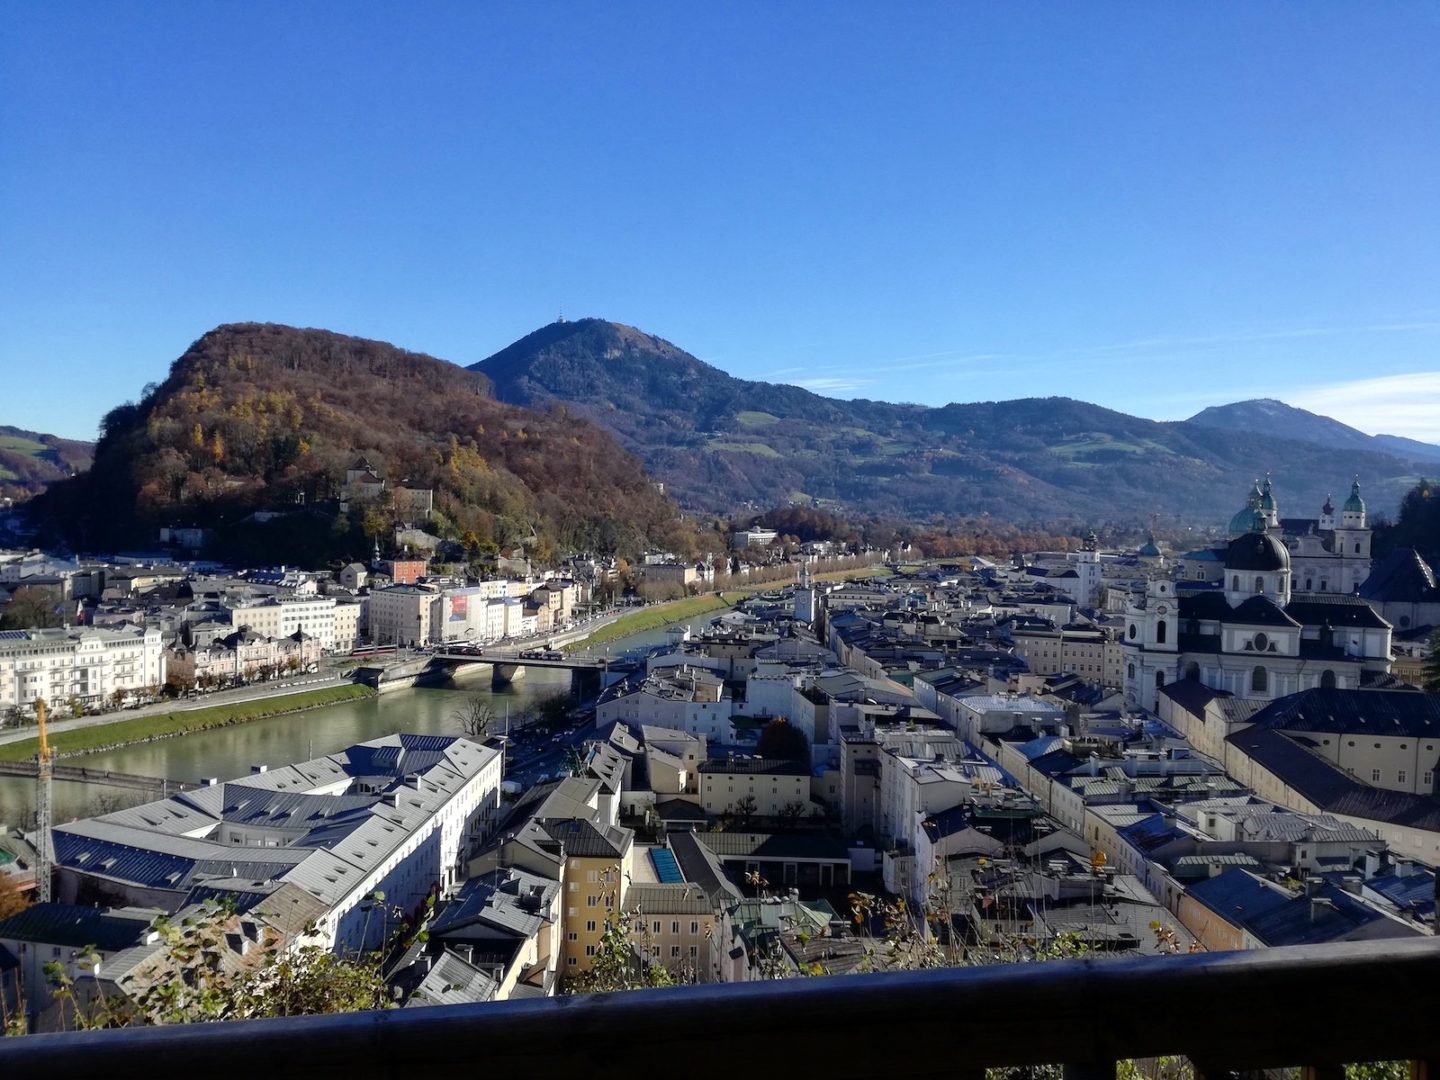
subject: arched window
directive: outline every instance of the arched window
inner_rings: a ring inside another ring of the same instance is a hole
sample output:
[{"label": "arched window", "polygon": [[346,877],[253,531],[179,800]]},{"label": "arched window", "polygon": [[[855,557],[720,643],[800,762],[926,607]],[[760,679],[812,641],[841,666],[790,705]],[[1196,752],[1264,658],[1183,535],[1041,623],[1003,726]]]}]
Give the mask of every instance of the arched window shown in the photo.
[{"label": "arched window", "polygon": [[1156,628],[1156,640],[1158,644],[1165,644],[1167,641],[1167,623],[1164,619],[1157,621]]},{"label": "arched window", "polygon": [[1266,669],[1262,666],[1258,666],[1252,670],[1251,685],[1251,691],[1259,693],[1268,692],[1268,675]]},{"label": "arched window", "polygon": [[1359,542],[1354,543],[1354,554],[1360,554],[1361,546]]},{"label": "arched window", "polygon": [[1232,578],[1232,591],[1240,592],[1240,579],[1238,575],[1234,575]]},{"label": "arched window", "polygon": [[1322,672],[1320,683],[1321,689],[1335,689],[1337,684],[1336,676],[1333,670],[1328,669]]},{"label": "arched window", "polygon": [[1187,664],[1185,676],[1187,680],[1198,681],[1200,676],[1200,669],[1197,662],[1191,662]]},{"label": "arched window", "polygon": [[1262,576],[1257,576],[1255,580],[1254,592],[1258,594],[1264,592],[1264,580]]},{"label": "arched window", "polygon": [[1128,678],[1134,680],[1136,673],[1135,665],[1132,663],[1128,665]]},{"label": "arched window", "polygon": [[1155,684],[1157,688],[1164,686],[1165,678],[1165,672],[1162,670],[1158,670],[1155,675]]}]

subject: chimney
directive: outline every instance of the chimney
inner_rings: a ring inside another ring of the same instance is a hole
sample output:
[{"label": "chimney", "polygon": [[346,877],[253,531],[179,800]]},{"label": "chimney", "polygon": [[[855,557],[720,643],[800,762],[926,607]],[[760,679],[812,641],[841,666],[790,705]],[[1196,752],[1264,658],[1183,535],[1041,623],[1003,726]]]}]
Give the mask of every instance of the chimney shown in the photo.
[{"label": "chimney", "polygon": [[268,765],[260,764],[252,764],[251,769],[250,768],[251,774],[265,774],[268,770]]},{"label": "chimney", "polygon": [[1324,882],[1322,878],[1311,876],[1306,878],[1305,883],[1305,895],[1308,897],[1314,897]]}]

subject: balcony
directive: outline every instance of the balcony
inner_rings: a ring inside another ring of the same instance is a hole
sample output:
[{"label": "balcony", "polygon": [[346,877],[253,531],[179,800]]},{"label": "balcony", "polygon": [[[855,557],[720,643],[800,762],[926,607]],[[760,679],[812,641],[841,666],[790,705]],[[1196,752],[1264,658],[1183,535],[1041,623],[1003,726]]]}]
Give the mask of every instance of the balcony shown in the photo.
[{"label": "balcony", "polygon": [[54,1080],[169,1076],[345,1078],[562,1075],[600,1080],[659,1070],[691,1080],[735,1080],[736,1075],[823,1077],[827,1080],[939,1077],[970,1080],[987,1067],[1062,1063],[1067,1080],[1112,1077],[1117,1060],[1183,1054],[1204,1078],[1260,1068],[1302,1066],[1308,1079],[1335,1076],[1341,1063],[1382,1060],[1413,1061],[1412,1076],[1427,1077],[1440,1055],[1440,945],[1429,939],[1165,957],[1068,961],[757,983],[280,1020],[0,1039],[0,1076]]}]

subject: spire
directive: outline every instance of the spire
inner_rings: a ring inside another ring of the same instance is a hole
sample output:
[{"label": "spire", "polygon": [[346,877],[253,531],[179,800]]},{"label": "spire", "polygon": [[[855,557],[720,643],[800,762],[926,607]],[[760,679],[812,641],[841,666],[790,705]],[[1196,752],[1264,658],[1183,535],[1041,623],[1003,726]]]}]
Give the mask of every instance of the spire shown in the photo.
[{"label": "spire", "polygon": [[1360,486],[1357,475],[1353,481],[1350,495],[1343,507],[1346,512],[1363,514],[1365,510],[1365,504],[1361,494]]}]

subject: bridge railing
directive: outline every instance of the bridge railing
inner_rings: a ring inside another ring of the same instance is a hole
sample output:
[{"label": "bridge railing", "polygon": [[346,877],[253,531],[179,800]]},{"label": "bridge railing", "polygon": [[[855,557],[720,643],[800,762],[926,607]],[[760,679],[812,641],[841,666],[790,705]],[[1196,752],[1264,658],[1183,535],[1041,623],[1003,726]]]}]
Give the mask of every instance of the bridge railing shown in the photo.
[{"label": "bridge railing", "polygon": [[975,1080],[988,1068],[1060,1064],[1068,1080],[1113,1077],[1118,1061],[1184,1055],[1206,1079],[1242,1070],[1300,1065],[1311,1078],[1337,1075],[1343,1063],[1394,1060],[1413,1061],[1420,1076],[1440,1057],[1440,947],[1431,939],[1169,957],[1070,961],[767,982],[240,1023],[220,1023],[0,1040],[0,1076],[45,1076],[47,1080],[200,1075],[209,1080],[273,1075],[354,1080],[411,1076],[557,1076],[631,1080],[638,1071],[658,1071],[692,1080],[734,1080],[736,1075],[821,1077],[831,1080],[889,1077]]}]

